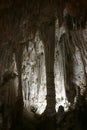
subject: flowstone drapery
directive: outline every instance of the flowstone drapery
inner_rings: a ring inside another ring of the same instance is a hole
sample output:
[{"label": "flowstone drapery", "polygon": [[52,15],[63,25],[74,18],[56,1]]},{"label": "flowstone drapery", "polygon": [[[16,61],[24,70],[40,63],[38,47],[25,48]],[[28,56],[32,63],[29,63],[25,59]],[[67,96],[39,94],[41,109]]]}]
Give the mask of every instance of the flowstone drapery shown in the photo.
[{"label": "flowstone drapery", "polygon": [[[41,113],[45,110],[46,104],[46,93],[47,95],[46,86],[46,76],[45,59],[45,55],[43,42],[40,39],[38,33],[37,34],[34,41],[31,42],[30,41],[27,49],[26,46],[23,55],[24,59],[23,57],[22,74],[23,93],[24,101],[24,103],[25,109],[26,107],[29,112],[34,107],[37,112],[37,113]],[[63,105],[66,111],[69,108],[67,107],[71,104],[68,101],[66,94],[65,82],[64,75],[64,55],[62,52],[64,48],[61,49],[61,45],[63,46],[64,42],[62,39],[62,38],[66,32],[64,26],[63,26],[60,28],[59,29],[58,22],[57,20],[56,24],[56,28],[55,45],[55,52],[54,71],[54,78],[55,84],[56,102],[56,112],[58,109],[59,105]],[[73,84],[70,94],[68,98],[70,98],[70,101],[74,100],[76,99],[74,99],[76,95],[75,94],[73,95],[74,90],[77,89],[76,86],[80,86],[82,92],[83,92],[85,84],[85,79],[83,63],[81,59],[81,57],[80,52],[78,48],[76,48],[75,53],[73,57],[74,61],[73,59],[74,64],[73,67],[73,71],[74,73],[72,82]],[[71,94],[71,98],[70,96]]]},{"label": "flowstone drapery", "polygon": [[[45,56],[44,45],[42,41],[41,39],[40,41],[39,33],[37,32],[34,40],[30,41],[27,45],[23,51],[22,68],[21,72],[22,76],[22,90],[23,94],[24,106],[30,112],[33,107],[37,113],[42,113],[45,109],[47,104],[46,97],[47,93],[46,86],[46,75]],[[77,46],[75,49],[75,53],[73,57],[73,74],[74,72],[72,83],[73,81],[73,85],[71,90],[70,88],[69,91],[68,98],[66,95],[65,81],[64,76],[65,72],[64,67],[64,42],[63,38],[66,33],[65,27],[64,26],[60,27],[59,28],[58,21],[56,22],[55,39],[55,50],[54,73],[55,91],[56,99],[56,103],[55,107],[57,112],[59,105],[63,105],[65,108],[66,111],[69,105],[70,105],[67,98],[71,99],[70,100],[70,101],[74,100],[74,96],[76,96],[75,94],[72,96],[73,89],[78,89],[75,87],[80,86],[81,90],[81,94],[84,92],[86,84],[86,76],[85,76],[87,72],[86,63],[87,65],[86,57],[84,57],[85,65],[86,66],[84,66],[79,48]],[[8,86],[6,92],[8,91],[7,97],[8,97],[7,105],[8,104],[14,104],[18,95],[18,74],[16,61],[15,57],[15,53],[13,56],[12,54],[12,50],[10,51],[11,48],[8,47],[9,44],[8,43],[4,46],[1,47],[3,48],[7,48],[6,51],[5,55],[1,51],[1,55],[3,55],[3,60],[1,56],[0,58],[1,58],[0,64],[2,69],[0,74],[2,78],[0,83],[2,86],[3,79],[3,75],[7,73],[12,72],[16,74],[16,77],[10,81],[6,84]],[[84,29],[82,30],[85,43],[86,41],[86,29]],[[3,101],[3,98],[1,94],[0,95],[0,96]],[[10,98],[13,94],[15,96],[11,98]],[[14,94],[12,89],[15,89]],[[2,91],[2,89],[0,89],[0,94]],[[8,59],[8,64],[6,64]],[[13,99],[14,101],[10,100]],[[4,86],[3,89],[5,88]],[[62,45],[62,49],[61,47]]]},{"label": "flowstone drapery", "polygon": [[44,110],[46,106],[46,82],[45,65],[45,60],[44,51],[44,47],[41,40],[37,36],[33,42],[29,42],[28,51],[25,47],[23,58],[24,56],[23,60],[22,71],[23,72],[22,75],[23,92],[24,99],[24,103],[25,109],[26,107],[28,111],[32,111],[30,110],[34,107],[37,111],[37,113],[42,113]]}]

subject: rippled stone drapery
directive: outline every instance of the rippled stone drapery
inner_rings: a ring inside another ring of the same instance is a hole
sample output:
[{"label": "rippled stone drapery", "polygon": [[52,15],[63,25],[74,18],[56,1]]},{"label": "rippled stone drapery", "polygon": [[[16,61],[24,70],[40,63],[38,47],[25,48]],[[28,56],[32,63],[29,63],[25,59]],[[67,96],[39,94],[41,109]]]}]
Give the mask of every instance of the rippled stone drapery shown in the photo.
[{"label": "rippled stone drapery", "polygon": [[22,72],[22,78],[23,94],[24,106],[27,111],[30,112],[32,107],[33,107],[38,110],[36,112],[41,114],[44,110],[46,105],[46,80],[45,65],[45,61],[44,46],[38,35],[39,34],[36,34],[35,39],[34,41],[30,42],[29,41],[28,47],[26,50],[26,46],[23,53],[23,57]]},{"label": "rippled stone drapery", "polygon": [[[64,80],[64,86],[66,91],[66,95],[68,100],[72,105],[73,103],[76,95],[78,95],[78,91],[77,88],[80,87],[81,91],[82,94],[84,89],[85,89],[86,83],[86,63],[87,65],[86,56],[86,42],[84,40],[83,34],[84,30],[82,28],[78,28],[76,24],[72,22],[75,22],[69,18],[67,19],[69,20],[71,20],[71,22],[69,21],[67,21],[71,23],[67,23],[65,18],[64,23],[62,27],[58,28],[57,32],[56,32],[58,35],[56,39],[58,40],[58,48],[56,45],[56,55],[58,58],[58,60],[56,61],[59,61],[58,64],[61,64],[61,68],[59,69],[58,73],[61,73],[63,75],[62,80]],[[62,62],[61,63],[60,56],[62,60]],[[55,66],[57,63],[57,62],[55,62]],[[58,66],[57,64],[56,69]],[[59,47],[59,51],[58,49]]]},{"label": "rippled stone drapery", "polygon": [[63,53],[63,48],[61,48],[61,46],[63,43],[61,42],[64,42],[60,40],[65,33],[65,29],[64,26],[60,27],[59,26],[59,22],[57,18],[56,22],[55,29],[56,34],[55,32],[55,60],[54,69],[55,73],[54,71],[55,75],[55,85],[56,99],[56,111],[58,111],[59,106],[62,105],[63,105],[66,111],[68,108],[69,103],[68,102],[66,96],[65,88],[64,79],[64,70],[63,61],[64,57],[62,51]]},{"label": "rippled stone drapery", "polygon": [[54,77],[54,60],[55,44],[55,20],[54,20],[52,21],[51,21],[47,23],[43,24],[40,31],[41,31],[41,37],[44,43],[45,54],[45,58],[46,72],[46,80],[47,94],[46,98],[47,100],[47,104],[46,108],[45,112],[46,111],[48,115],[56,113],[55,112],[55,103],[56,105],[55,92]]},{"label": "rippled stone drapery", "polygon": [[[87,52],[86,42],[84,40],[82,31],[83,29],[81,23],[80,23],[81,21],[78,22],[74,17],[71,17],[68,13],[67,15],[67,11],[65,9],[64,22],[64,26],[66,31],[64,35],[61,37],[60,42],[63,41],[61,45],[62,45],[61,48],[63,55],[64,59],[63,63],[64,61],[64,70],[65,82],[66,94],[68,99],[72,104],[74,100],[74,98],[77,94],[78,92],[77,88],[79,87],[80,88],[84,88],[85,84],[85,80],[86,74],[85,64],[86,64],[84,59],[86,58],[86,50]],[[80,71],[83,70],[83,72]],[[84,76],[84,81],[83,79]],[[79,60],[80,58],[80,62]]]}]

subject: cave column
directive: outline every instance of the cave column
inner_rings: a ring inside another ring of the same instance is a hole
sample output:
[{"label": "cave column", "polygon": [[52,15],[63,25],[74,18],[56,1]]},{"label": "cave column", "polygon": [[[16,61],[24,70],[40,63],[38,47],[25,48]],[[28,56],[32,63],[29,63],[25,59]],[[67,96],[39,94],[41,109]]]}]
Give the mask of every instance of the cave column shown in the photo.
[{"label": "cave column", "polygon": [[55,95],[55,91],[54,76],[54,60],[55,44],[55,21],[51,21],[49,24],[45,24],[42,31],[43,31],[42,33],[42,37],[44,44],[45,53],[45,57],[46,73],[46,80],[47,94],[46,98],[47,102],[46,111],[48,115],[54,114],[56,112],[55,109],[56,102]]}]

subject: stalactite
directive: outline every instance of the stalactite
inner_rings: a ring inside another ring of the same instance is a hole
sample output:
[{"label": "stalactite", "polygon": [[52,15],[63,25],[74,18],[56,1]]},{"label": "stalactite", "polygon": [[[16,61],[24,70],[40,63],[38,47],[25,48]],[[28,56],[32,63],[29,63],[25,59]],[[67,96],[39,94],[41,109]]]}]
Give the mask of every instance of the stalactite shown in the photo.
[{"label": "stalactite", "polygon": [[55,84],[56,98],[56,110],[57,112],[60,105],[64,106],[64,109],[67,110],[69,105],[69,102],[67,100],[65,88],[64,77],[64,61],[65,63],[64,54],[64,50],[65,52],[64,47],[63,41],[64,42],[63,38],[65,34],[65,28],[63,27],[59,27],[59,23],[57,19],[56,23],[56,27],[55,25],[56,30],[54,31],[56,31],[55,44],[56,44],[55,47],[55,64],[54,68],[55,72]]},{"label": "stalactite", "polygon": [[[1,74],[2,76],[5,72],[6,71],[10,71],[11,65],[12,65],[13,51],[12,45],[11,41],[7,41],[9,42],[3,43],[5,44],[1,46],[0,57],[0,64],[2,69],[1,70]],[[6,49],[6,51],[5,52],[2,50]]]},{"label": "stalactite", "polygon": [[87,50],[86,43],[82,35],[82,28],[81,30],[77,30],[75,35],[75,31],[73,34],[72,32],[73,41],[78,48],[80,52],[81,60],[83,65],[83,69],[84,77],[83,84],[80,88],[82,89],[80,90],[83,90],[82,94],[83,93],[84,95],[84,91],[85,89],[86,91],[87,81],[87,73],[86,69],[87,63],[86,64],[87,60],[87,53],[86,55]]},{"label": "stalactite", "polygon": [[74,62],[73,58],[74,60],[74,56],[73,56],[75,52],[74,48],[73,50],[74,46],[73,47],[72,42],[69,35],[68,34],[64,34],[63,36],[62,34],[61,40],[60,38],[59,44],[61,52],[63,59],[63,66],[64,80],[64,84],[66,92],[66,95],[68,99],[68,101],[73,103],[74,102],[74,98],[76,94],[76,92],[74,91],[76,91],[74,86],[73,85],[73,77],[74,77],[73,73],[74,65],[73,60]]},{"label": "stalactite", "polygon": [[[64,45],[66,45],[65,48],[65,56],[69,56],[67,57],[65,57],[65,64],[66,62],[65,66],[66,72],[65,70],[65,75],[66,79],[65,77],[66,87],[68,84],[69,88],[69,92],[72,85],[75,86],[76,82],[75,84],[71,84],[74,82],[72,82],[74,78],[76,71],[75,73],[73,69],[77,68],[76,67],[75,59],[76,55],[78,55],[77,53],[76,46],[79,50],[81,55],[79,55],[79,58],[80,56],[82,63],[81,61],[81,65],[78,66],[84,65],[83,66],[84,80],[86,77],[86,62],[85,60],[87,56],[86,54],[87,50],[87,46],[85,41],[84,40],[82,33],[82,25],[79,24],[81,23],[77,21],[79,20],[70,16],[66,13],[64,17],[64,25],[66,30],[66,34],[64,42],[66,43],[66,42],[68,43]],[[85,79],[83,82],[84,82],[83,85],[84,87],[85,83]],[[70,73],[67,73],[67,69],[68,71]],[[70,64],[72,65],[70,68]]]},{"label": "stalactite", "polygon": [[84,76],[85,74],[84,78],[86,82],[86,87],[87,85],[87,79],[86,74],[87,76],[86,72],[87,74],[86,69],[86,65],[87,53],[86,55],[87,51],[87,46],[85,41],[82,35],[82,29],[78,31],[78,40],[81,44],[81,48],[79,47],[81,55],[82,63],[83,61],[84,72]]},{"label": "stalactite", "polygon": [[21,74],[22,76],[22,60],[23,56],[22,58],[23,54],[23,46],[19,44],[18,47],[17,49],[16,47],[15,54],[16,62],[17,66],[18,76],[18,96],[16,104],[17,102],[17,107],[16,105],[17,109],[17,116],[20,118],[22,116],[23,108],[23,100],[22,87]]},{"label": "stalactite", "polygon": [[[45,61],[44,56],[43,56],[41,55],[43,52],[43,55],[45,54],[44,53],[43,48],[44,49],[42,45],[43,45],[41,40],[39,38],[37,34],[36,33],[35,41],[29,42],[28,50],[27,51],[26,46],[23,53],[23,59],[22,70],[23,68],[22,75],[23,92],[24,101],[24,105],[27,110],[27,111],[31,112],[31,108],[33,107],[37,108],[37,113],[42,113],[44,110],[46,105],[46,101],[45,97],[46,93],[45,78],[45,65],[44,67]],[[41,62],[42,59],[42,64]],[[43,77],[43,81],[42,79]],[[26,96],[26,100],[25,98]]]},{"label": "stalactite", "polygon": [[39,93],[41,82],[41,71],[40,58],[39,49],[39,45],[40,39],[39,41],[38,32],[36,35],[34,49],[35,49],[35,53],[36,57],[35,58],[36,62],[36,66],[34,66],[38,68],[36,68],[37,70],[37,75],[38,73],[37,82],[38,82],[37,89],[37,95]]}]

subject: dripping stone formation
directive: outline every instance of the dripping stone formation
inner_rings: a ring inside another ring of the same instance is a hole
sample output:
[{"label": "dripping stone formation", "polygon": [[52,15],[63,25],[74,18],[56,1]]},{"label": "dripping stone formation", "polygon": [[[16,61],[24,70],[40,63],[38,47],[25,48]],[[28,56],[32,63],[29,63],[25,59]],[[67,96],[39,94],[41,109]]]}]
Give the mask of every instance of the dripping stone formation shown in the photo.
[{"label": "dripping stone formation", "polygon": [[0,130],[87,130],[87,87],[87,25],[87,0],[31,0],[0,0]]}]

